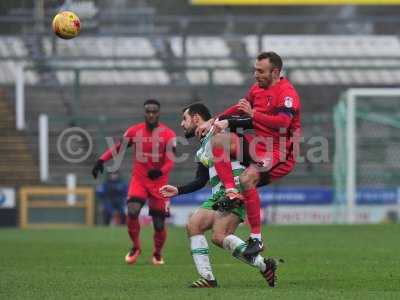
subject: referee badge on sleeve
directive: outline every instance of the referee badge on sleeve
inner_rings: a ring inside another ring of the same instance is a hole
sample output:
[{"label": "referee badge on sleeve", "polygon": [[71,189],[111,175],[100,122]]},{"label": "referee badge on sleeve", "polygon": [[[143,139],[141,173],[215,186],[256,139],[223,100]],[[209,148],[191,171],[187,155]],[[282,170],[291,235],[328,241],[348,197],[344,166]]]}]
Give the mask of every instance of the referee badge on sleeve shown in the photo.
[{"label": "referee badge on sleeve", "polygon": [[284,99],[284,106],[287,108],[292,108],[293,106],[293,98],[289,96],[286,96]]}]

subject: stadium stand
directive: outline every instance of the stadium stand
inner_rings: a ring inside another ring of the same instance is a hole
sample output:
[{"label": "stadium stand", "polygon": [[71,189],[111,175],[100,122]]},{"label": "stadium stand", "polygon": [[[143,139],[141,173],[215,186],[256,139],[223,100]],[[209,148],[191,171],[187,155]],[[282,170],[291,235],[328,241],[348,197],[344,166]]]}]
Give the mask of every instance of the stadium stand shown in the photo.
[{"label": "stadium stand", "polygon": [[[258,36],[243,36],[239,41],[245,49],[244,56],[239,56],[234,51],[238,48],[231,43],[236,39],[213,36],[190,36],[186,38],[175,36],[164,39],[144,37],[83,37],[69,42],[57,40],[54,47],[50,38],[43,38],[44,55],[49,59],[43,70],[43,62],[36,71],[30,70],[26,76],[27,84],[36,85],[41,77],[41,71],[54,70],[60,84],[65,85],[73,84],[74,79],[72,70],[60,70],[60,68],[77,68],[81,69],[81,84],[140,84],[165,85],[174,82],[185,82],[194,85],[203,85],[213,83],[219,85],[231,84],[238,85],[245,84],[253,59],[258,52],[259,46]],[[344,36],[268,35],[261,38],[261,49],[273,50],[281,53],[285,60],[285,69],[290,78],[297,84],[395,84],[400,82],[400,39],[395,35],[377,36]],[[28,54],[33,45],[24,46],[21,39],[6,37],[0,49],[0,57],[6,58],[14,53],[13,57],[27,60],[28,65],[32,65],[32,61]],[[16,61],[1,62],[0,84],[10,84],[14,82]],[[185,76],[175,76],[183,72]],[[35,59],[34,53],[29,54]]]},{"label": "stadium stand", "polygon": [[[392,86],[400,84],[400,42],[393,23],[383,35],[381,29],[374,25],[369,35],[360,35],[347,31],[340,35],[332,35],[333,31],[339,32],[338,27],[332,28],[328,19],[323,20],[325,12],[333,13],[333,17],[341,10],[337,8],[313,8],[312,12],[319,11],[318,18],[306,22],[308,9],[292,8],[286,11],[288,15],[280,16],[280,9],[270,6],[266,17],[266,11],[253,8],[227,9],[223,7],[202,9],[190,8],[191,16],[185,14],[189,11],[188,1],[172,6],[161,1],[148,1],[146,21],[142,23],[148,27],[140,27],[137,21],[124,7],[128,2],[103,1],[99,10],[87,24],[87,31],[76,39],[65,41],[46,35],[28,36],[26,28],[20,29],[25,35],[0,37],[0,84],[6,88],[10,97],[6,99],[9,107],[13,107],[12,98],[16,64],[22,62],[33,68],[26,71],[26,113],[28,125],[27,136],[29,150],[36,161],[38,156],[37,121],[40,113],[47,113],[50,117],[50,167],[51,183],[63,183],[67,172],[77,173],[79,182],[93,183],[89,175],[93,161],[98,153],[105,147],[103,136],[118,138],[129,124],[142,121],[141,103],[147,98],[153,97],[162,100],[165,122],[179,133],[179,113],[182,106],[200,98],[205,99],[214,112],[220,111],[243,96],[252,82],[251,70],[255,55],[261,50],[275,50],[284,57],[286,75],[297,85],[303,102],[304,135],[306,139],[316,135],[325,136],[333,146],[331,110],[343,90],[350,86]],[[57,137],[61,131],[71,125],[78,125],[89,131],[95,142],[95,153],[83,164],[69,164],[59,156],[55,145]],[[298,164],[295,172],[280,184],[295,185],[331,185],[331,163],[309,164]],[[192,163],[177,165],[173,178],[176,182],[181,182],[192,176]],[[79,85],[75,86],[75,74],[73,68],[79,68]],[[305,144],[302,151],[306,152],[312,145]],[[349,15],[349,21],[363,23]],[[124,164],[124,173],[128,173],[129,164]],[[180,16],[161,16],[168,13]],[[378,24],[381,20],[376,19],[373,24]],[[118,12],[122,18],[117,20]]]}]

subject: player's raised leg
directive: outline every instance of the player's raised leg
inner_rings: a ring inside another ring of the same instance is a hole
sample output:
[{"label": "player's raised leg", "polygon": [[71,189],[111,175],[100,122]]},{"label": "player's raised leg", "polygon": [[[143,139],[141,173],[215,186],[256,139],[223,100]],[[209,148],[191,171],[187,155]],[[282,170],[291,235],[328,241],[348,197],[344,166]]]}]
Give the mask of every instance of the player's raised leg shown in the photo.
[{"label": "player's raised leg", "polygon": [[225,213],[219,215],[215,220],[213,228],[213,233],[212,240],[214,244],[231,252],[234,257],[251,266],[256,267],[267,281],[268,285],[272,287],[275,286],[276,276],[276,262],[272,259],[265,259],[260,255],[250,258],[243,255],[243,253],[246,248],[247,244],[237,236],[233,234],[239,224],[244,217],[244,214]]},{"label": "player's raised leg", "polygon": [[231,156],[231,152],[235,152],[236,139],[234,134],[228,133],[220,133],[214,136],[213,135],[211,142],[213,158],[214,158],[214,166],[217,174],[221,182],[225,188],[226,193],[226,197],[232,200],[243,200],[243,196],[239,192],[239,191],[236,187],[232,171]]},{"label": "player's raised leg", "polygon": [[254,189],[251,189],[244,192],[245,199],[246,199],[245,203],[247,215],[247,217],[251,230],[250,236],[247,242],[247,246],[244,252],[244,256],[253,256],[258,254],[264,250],[264,246],[262,240],[261,227],[260,204],[260,200],[258,192]]},{"label": "player's raised leg", "polygon": [[265,258],[258,254],[254,257],[250,258],[247,256],[243,255],[243,253],[246,248],[247,244],[242,240],[238,237],[234,235],[229,235],[224,238],[223,242],[223,246],[225,250],[231,251],[233,256],[241,261],[246,263],[259,269],[260,273],[265,279],[270,287],[274,287],[276,283],[276,275],[277,265],[276,261],[272,258]]},{"label": "player's raised leg", "polygon": [[[260,198],[255,188],[247,188],[244,184],[245,190],[243,193],[244,199],[240,194],[240,199],[245,203],[251,234],[248,242],[250,247],[245,250],[249,252],[245,255],[254,255],[263,250],[263,247],[261,239],[261,229],[260,206]],[[246,161],[249,165],[251,161],[249,145],[248,141],[234,133],[220,133],[213,137],[212,142],[213,148],[224,145],[225,153],[228,149],[230,157],[223,157],[224,167],[229,166],[232,170],[232,163],[229,159],[235,158],[241,161]],[[214,168],[219,176],[222,171],[224,173],[225,179],[219,179],[224,186],[229,174],[229,182],[231,177],[234,179],[233,173],[224,169],[218,169],[217,165],[221,165],[221,162],[215,162]],[[243,179],[249,186],[251,182],[252,187],[256,185],[258,178],[253,176],[257,176],[257,173],[253,173],[247,172],[248,175]],[[241,173],[240,178],[241,184],[243,175]],[[228,165],[226,162],[228,159]]]}]

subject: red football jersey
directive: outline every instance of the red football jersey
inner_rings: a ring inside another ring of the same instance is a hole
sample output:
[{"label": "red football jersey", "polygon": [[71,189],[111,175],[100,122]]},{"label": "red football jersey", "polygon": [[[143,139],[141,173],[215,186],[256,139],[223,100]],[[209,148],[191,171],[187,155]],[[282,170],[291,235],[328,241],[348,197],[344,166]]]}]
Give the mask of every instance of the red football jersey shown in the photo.
[{"label": "red football jersey", "polygon": [[[268,138],[272,139],[272,149],[274,157],[278,158],[283,150],[287,155],[286,159],[293,160],[293,136],[300,137],[301,121],[301,105],[299,97],[293,85],[285,78],[281,78],[279,82],[268,88],[261,88],[256,82],[250,89],[246,97],[251,104],[254,110],[253,121],[253,126],[257,137]],[[285,113],[291,117],[290,123],[287,128],[275,128],[271,127],[263,120],[263,116],[276,116],[281,113]],[[234,105],[221,114],[227,115],[242,114],[238,109],[238,105]],[[258,151],[269,152],[266,145],[271,142],[267,141],[257,143],[256,147]],[[286,149],[281,149],[280,142]]]},{"label": "red football jersey", "polygon": [[[163,124],[159,123],[158,127],[152,130],[149,129],[144,122],[129,127],[124,134],[124,138],[131,144],[133,149],[132,154],[132,175],[137,176],[142,176],[144,180],[147,178],[147,172],[152,169],[160,169],[163,173],[163,177],[168,177],[169,173],[172,169],[174,164],[174,155],[173,151],[176,146],[176,135],[174,131]],[[112,156],[110,148],[100,157],[105,161],[109,160]],[[118,152],[120,148],[120,143],[117,147]]]}]

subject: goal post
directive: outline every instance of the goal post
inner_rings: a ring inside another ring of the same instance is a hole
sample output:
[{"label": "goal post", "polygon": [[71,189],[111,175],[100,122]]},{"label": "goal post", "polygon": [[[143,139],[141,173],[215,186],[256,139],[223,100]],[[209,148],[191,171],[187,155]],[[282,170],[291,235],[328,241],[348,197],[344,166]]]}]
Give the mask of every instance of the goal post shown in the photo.
[{"label": "goal post", "polygon": [[338,216],[337,221],[351,223],[356,223],[357,204],[361,192],[365,189],[379,189],[384,192],[386,187],[395,189],[400,185],[399,176],[400,159],[395,156],[396,149],[400,149],[400,136],[399,132],[400,126],[400,88],[354,88],[344,93],[334,110],[335,142],[334,170],[335,202],[338,206],[344,209]]}]

